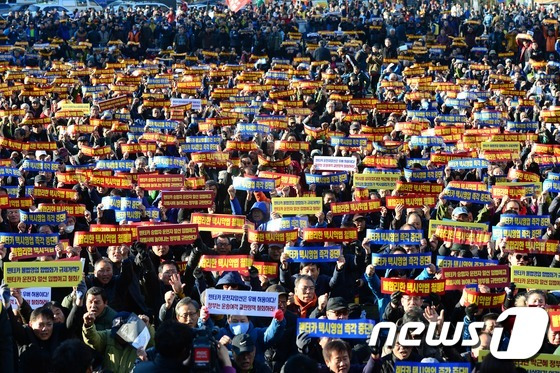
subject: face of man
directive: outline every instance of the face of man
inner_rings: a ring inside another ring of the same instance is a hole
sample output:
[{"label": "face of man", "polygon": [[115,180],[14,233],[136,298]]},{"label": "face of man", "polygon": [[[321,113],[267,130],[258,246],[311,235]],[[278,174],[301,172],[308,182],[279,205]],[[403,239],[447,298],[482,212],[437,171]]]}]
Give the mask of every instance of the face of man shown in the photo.
[{"label": "face of man", "polygon": [[528,306],[541,307],[545,307],[546,303],[546,300],[541,294],[537,293],[533,293],[528,297],[526,302]]},{"label": "face of man", "polygon": [[108,303],[104,302],[101,295],[98,295],[88,294],[86,300],[86,308],[88,312],[94,312],[96,317],[98,317],[104,311],[107,304]]},{"label": "face of man", "polygon": [[505,211],[512,211],[519,215],[520,211],[519,203],[512,201],[511,201],[507,203],[505,207]]},{"label": "face of man", "polygon": [[152,247],[152,252],[153,250],[154,254],[160,257],[165,256],[169,251],[169,246],[165,245],[157,245]]},{"label": "face of man", "polygon": [[354,221],[354,225],[356,226],[357,230],[361,232],[362,231],[366,228],[366,223],[365,219],[356,219],[358,220]]},{"label": "face of man", "polygon": [[347,351],[332,351],[330,358],[327,360],[325,362],[330,371],[336,373],[345,373],[349,372],[350,368],[350,359],[349,355]]},{"label": "face of man", "polygon": [[496,320],[492,319],[489,319],[484,322],[484,331],[489,333],[492,334],[494,329],[496,325]]},{"label": "face of man", "polygon": [[281,294],[283,295],[279,295],[278,300],[278,309],[283,310],[281,311],[286,312],[287,307],[287,303],[288,299],[287,295]]},{"label": "face of man", "polygon": [[422,298],[418,296],[411,296],[404,294],[401,299],[401,303],[404,309],[405,313],[409,311],[414,307],[421,307],[422,305]]},{"label": "face of man", "polygon": [[229,239],[221,237],[218,237],[216,243],[216,251],[217,251],[219,255],[226,255],[230,253],[231,249],[231,245]]},{"label": "face of man", "polygon": [[172,275],[178,274],[177,268],[174,265],[170,264],[165,264],[162,269],[162,271],[158,274],[159,278],[163,283],[167,285],[167,283],[168,285]]},{"label": "face of man", "polygon": [[308,280],[302,280],[300,281],[299,281],[298,285],[295,289],[295,294],[301,301],[305,303],[309,302],[314,299],[315,293],[315,287],[313,282]]},{"label": "face of man", "polygon": [[51,319],[43,315],[39,315],[34,321],[30,323],[30,327],[32,328],[33,332],[37,338],[43,341],[47,340],[51,337],[53,330],[54,320]]},{"label": "face of man", "polygon": [[110,246],[107,251],[108,257],[113,263],[121,263],[123,259],[123,257],[121,249],[119,246]]},{"label": "face of man", "polygon": [[15,209],[8,209],[7,212],[7,217],[10,223],[14,224],[15,223],[19,223],[20,221],[20,217],[19,210]]},{"label": "face of man", "polygon": [[177,316],[177,320],[181,323],[185,324],[191,328],[196,328],[198,324],[199,315],[199,311],[197,311],[195,307],[191,304],[186,304],[188,305],[181,306],[178,311]]},{"label": "face of man", "polygon": [[348,320],[348,309],[343,309],[334,311],[332,310],[326,312],[327,319],[332,320]]},{"label": "face of man", "polygon": [[269,246],[268,253],[270,259],[274,261],[279,261],[283,250],[282,247],[278,246]]},{"label": "face of man", "polygon": [[412,347],[408,347],[402,346],[398,341],[398,337],[400,336],[397,336],[394,347],[393,348],[393,353],[398,360],[406,360],[410,355],[412,351]]},{"label": "face of man", "polygon": [[469,218],[467,214],[458,214],[453,216],[453,220],[461,222],[468,222],[469,220]]},{"label": "face of man", "polygon": [[94,274],[97,279],[104,285],[108,284],[112,278],[113,274],[113,269],[111,264],[104,262],[99,262],[95,267]]},{"label": "face of man", "polygon": [[421,229],[422,229],[422,224],[421,220],[417,215],[413,214],[409,216],[407,220],[407,224],[414,226],[414,228],[418,230]]},{"label": "face of man", "polygon": [[236,364],[242,372],[244,372],[248,371],[252,368],[256,352],[256,348],[255,350],[254,348],[252,352],[246,352],[238,354],[233,354]]},{"label": "face of man", "polygon": [[306,266],[300,270],[300,275],[307,275],[313,278],[314,281],[316,281],[319,275],[319,271],[318,267],[314,264],[311,264]]},{"label": "face of man", "polygon": [[511,265],[518,266],[528,266],[529,264],[529,259],[530,261],[529,255],[522,253],[510,253],[508,257],[509,262]]}]

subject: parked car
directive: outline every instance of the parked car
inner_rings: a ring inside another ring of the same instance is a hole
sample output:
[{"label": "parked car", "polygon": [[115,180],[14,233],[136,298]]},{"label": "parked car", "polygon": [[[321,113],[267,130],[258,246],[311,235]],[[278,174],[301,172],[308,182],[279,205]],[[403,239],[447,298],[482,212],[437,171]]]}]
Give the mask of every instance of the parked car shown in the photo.
[{"label": "parked car", "polygon": [[156,2],[130,2],[120,1],[116,1],[111,3],[106,7],[113,11],[117,12],[119,8],[126,9],[130,8],[135,9],[148,7],[155,8],[159,8],[165,10],[163,11],[167,11],[171,8],[167,5],[162,3]]}]

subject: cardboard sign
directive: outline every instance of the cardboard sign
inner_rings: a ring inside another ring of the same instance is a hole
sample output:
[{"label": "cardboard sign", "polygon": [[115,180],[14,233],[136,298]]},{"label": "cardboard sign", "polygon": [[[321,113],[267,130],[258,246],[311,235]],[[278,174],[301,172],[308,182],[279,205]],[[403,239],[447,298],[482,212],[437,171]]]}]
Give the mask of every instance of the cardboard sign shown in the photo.
[{"label": "cardboard sign", "polygon": [[200,260],[199,265],[200,268],[206,271],[215,271],[219,272],[226,271],[237,271],[246,270],[253,265],[253,260],[251,257],[242,255],[229,255],[225,256],[215,255],[203,255]]},{"label": "cardboard sign", "polygon": [[56,287],[69,287],[76,286],[82,281],[82,265],[81,261],[48,261],[46,262],[10,262],[4,263],[4,280],[10,288]]},{"label": "cardboard sign", "polygon": [[240,315],[251,316],[272,317],[278,308],[278,299],[279,293],[271,292],[239,291],[211,289],[206,289],[206,301],[205,303],[209,310],[209,314],[222,315]]},{"label": "cardboard sign", "polygon": [[204,209],[212,207],[214,200],[214,191],[163,191],[161,194],[161,201],[163,205],[168,208]]},{"label": "cardboard sign", "polygon": [[173,174],[167,175],[150,175],[138,174],[138,186],[146,190],[173,191],[177,191],[181,190],[184,186],[184,175],[177,175]]},{"label": "cardboard sign", "polygon": [[441,294],[445,294],[445,280],[421,280],[403,279],[385,278],[381,278],[381,292],[384,294],[391,294],[397,291],[401,291],[403,293],[414,296],[428,296],[432,293]]},{"label": "cardboard sign", "polygon": [[242,215],[209,214],[201,213],[193,213],[191,216],[191,224],[197,224],[200,231],[206,231],[218,233],[243,233],[243,227],[246,222],[246,217]]},{"label": "cardboard sign", "polygon": [[457,268],[443,268],[443,275],[446,281],[446,290],[462,290],[466,285],[475,284],[485,285],[491,288],[503,288],[509,286],[509,270],[508,266],[502,265],[498,265],[494,266],[475,267]]},{"label": "cardboard sign", "polygon": [[147,244],[148,246],[161,245],[184,245],[193,243],[198,237],[198,229],[196,224],[164,224],[166,225],[142,226],[137,227],[138,237],[138,241]]},{"label": "cardboard sign", "polygon": [[357,164],[357,158],[353,157],[343,157],[321,156],[315,156],[313,160],[316,171],[355,171]]},{"label": "cardboard sign", "polygon": [[514,282],[518,287],[523,288],[547,290],[556,290],[560,288],[560,269],[528,266],[511,266],[510,272],[511,282]]},{"label": "cardboard sign", "polygon": [[323,205],[322,204],[322,197],[284,197],[280,198],[272,198],[272,211],[282,215],[313,215],[322,212]]},{"label": "cardboard sign", "polygon": [[356,339],[367,339],[371,335],[375,322],[372,320],[363,319],[355,320],[329,320],[323,319],[319,320],[307,319],[303,319],[299,318],[297,321],[297,333],[308,333],[309,337],[315,338],[326,337],[333,338]]}]

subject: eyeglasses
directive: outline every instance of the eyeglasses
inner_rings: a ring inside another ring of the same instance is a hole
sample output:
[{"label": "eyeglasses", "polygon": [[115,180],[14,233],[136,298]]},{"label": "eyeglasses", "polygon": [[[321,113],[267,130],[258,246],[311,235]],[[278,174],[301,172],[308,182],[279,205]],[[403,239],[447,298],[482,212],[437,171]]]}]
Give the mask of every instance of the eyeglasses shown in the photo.
[{"label": "eyeglasses", "polygon": [[197,316],[198,312],[188,312],[186,313],[178,314],[178,318],[182,319],[193,318],[196,316]]},{"label": "eyeglasses", "polygon": [[312,292],[316,289],[315,288],[314,286],[304,286],[300,288],[303,293]]},{"label": "eyeglasses", "polygon": [[518,261],[519,260],[523,259],[525,261],[529,261],[529,259],[530,259],[528,255],[517,254],[515,257]]}]

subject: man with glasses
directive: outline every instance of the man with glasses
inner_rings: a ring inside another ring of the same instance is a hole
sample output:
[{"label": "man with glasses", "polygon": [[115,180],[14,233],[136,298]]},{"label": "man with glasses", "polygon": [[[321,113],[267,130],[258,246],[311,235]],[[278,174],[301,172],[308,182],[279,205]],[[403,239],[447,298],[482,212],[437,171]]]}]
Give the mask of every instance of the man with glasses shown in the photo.
[{"label": "man with glasses", "polygon": [[315,283],[312,277],[307,275],[300,275],[295,281],[295,288],[292,302],[288,306],[288,310],[296,314],[301,318],[308,318],[318,305],[318,299],[315,290]]},{"label": "man with glasses", "polygon": [[[196,301],[192,299],[187,297],[180,300],[177,304],[174,309],[176,319],[179,323],[186,324],[190,328],[197,328],[200,315],[200,305]],[[164,307],[160,311],[160,319],[162,319],[162,311]]]}]

